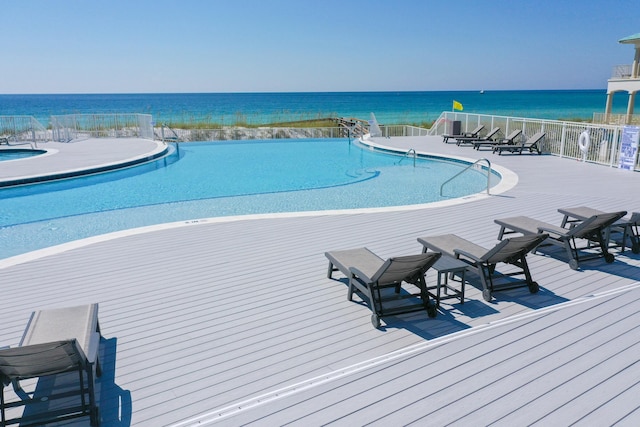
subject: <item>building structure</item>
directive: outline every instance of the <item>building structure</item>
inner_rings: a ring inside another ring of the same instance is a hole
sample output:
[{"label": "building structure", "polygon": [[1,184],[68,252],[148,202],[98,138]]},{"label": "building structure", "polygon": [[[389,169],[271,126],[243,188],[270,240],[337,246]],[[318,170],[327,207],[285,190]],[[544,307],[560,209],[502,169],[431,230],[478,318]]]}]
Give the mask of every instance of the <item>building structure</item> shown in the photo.
[{"label": "building structure", "polygon": [[612,118],[611,114],[614,94],[618,92],[628,92],[628,101],[626,114],[623,121],[626,125],[632,123],[633,119],[635,99],[636,95],[640,89],[640,32],[636,34],[620,39],[618,43],[627,44],[632,44],[635,48],[634,62],[630,65],[619,65],[614,68],[612,77],[608,80],[607,91],[607,99],[605,112],[606,122],[610,123]]}]

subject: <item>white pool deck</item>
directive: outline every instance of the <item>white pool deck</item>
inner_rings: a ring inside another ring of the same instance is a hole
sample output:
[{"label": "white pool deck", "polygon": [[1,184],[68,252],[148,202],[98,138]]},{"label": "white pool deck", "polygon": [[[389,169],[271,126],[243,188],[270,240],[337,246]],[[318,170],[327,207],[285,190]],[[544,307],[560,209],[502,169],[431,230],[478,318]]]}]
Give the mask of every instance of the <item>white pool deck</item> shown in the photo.
[{"label": "white pool deck", "polygon": [[[569,268],[562,250],[528,255],[532,273],[542,290],[531,295],[526,288],[497,292],[490,304],[482,299],[477,278],[471,275],[465,305],[444,300],[436,319],[421,312],[384,318],[381,330],[372,328],[369,309],[357,299],[349,303],[345,281],[328,279],[326,251],[366,246],[383,258],[421,252],[418,237],[452,232],[488,248],[496,244],[499,228],[492,220],[522,214],[560,225],[559,207],[588,206],[606,211],[640,211],[640,174],[546,155],[499,155],[443,143],[440,137],[406,137],[378,141],[394,147],[475,159],[483,157],[518,174],[518,185],[498,195],[471,198],[465,203],[372,212],[331,213],[195,220],[123,233],[0,261],[0,346],[18,344],[32,310],[98,302],[103,341],[101,351],[104,374],[98,382],[102,426],[279,425],[506,425],[640,425],[640,254],[615,252],[616,262],[607,265],[602,259],[585,262],[577,272]],[[65,145],[44,160],[67,169],[82,167],[86,157],[65,155]],[[146,140],[119,147],[119,155],[127,159],[153,151]],[[25,160],[21,172],[2,166],[2,177],[28,173]],[[86,418],[66,425],[87,425]],[[436,277],[431,271],[426,278],[432,284]],[[101,146],[111,141],[90,142]]]}]

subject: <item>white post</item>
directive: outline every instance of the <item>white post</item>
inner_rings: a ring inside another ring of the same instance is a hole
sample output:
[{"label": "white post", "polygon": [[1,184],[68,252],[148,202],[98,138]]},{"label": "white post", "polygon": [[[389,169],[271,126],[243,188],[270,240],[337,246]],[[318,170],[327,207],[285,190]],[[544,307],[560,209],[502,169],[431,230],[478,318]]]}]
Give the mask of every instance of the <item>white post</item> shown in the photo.
[{"label": "white post", "polygon": [[633,114],[635,97],[635,92],[629,92],[628,102],[627,109],[627,116],[625,121],[626,125],[631,123],[631,119]]},{"label": "white post", "polygon": [[614,131],[613,140],[610,153],[610,162],[609,166],[613,168],[614,165],[616,154],[618,151],[618,147],[620,146],[619,135],[620,127],[616,127]]},{"label": "white post", "polygon": [[560,155],[561,158],[564,157],[564,152],[566,133],[566,123],[563,122],[563,124],[561,136]]},{"label": "white post", "polygon": [[606,107],[605,110],[605,123],[610,123],[610,117],[612,110],[612,106],[614,93],[607,93]]},{"label": "white post", "polygon": [[640,77],[640,45],[636,45],[635,48],[635,54],[631,72],[631,78],[635,79],[636,78]]}]

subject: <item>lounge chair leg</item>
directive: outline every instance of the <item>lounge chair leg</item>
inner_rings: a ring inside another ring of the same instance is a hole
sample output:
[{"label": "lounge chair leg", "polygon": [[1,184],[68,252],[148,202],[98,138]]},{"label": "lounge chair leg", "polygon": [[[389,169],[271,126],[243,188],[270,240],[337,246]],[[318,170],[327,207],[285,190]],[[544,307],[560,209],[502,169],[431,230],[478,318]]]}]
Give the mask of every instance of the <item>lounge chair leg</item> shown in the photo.
[{"label": "lounge chair leg", "polygon": [[523,270],[525,277],[526,282],[530,292],[533,294],[539,292],[539,286],[537,282],[533,281],[526,259],[526,254],[523,254],[521,259],[520,266]]},{"label": "lounge chair leg", "polygon": [[485,266],[484,264],[478,264],[478,268],[483,286],[483,292],[482,290],[483,297],[486,301],[490,302],[492,299],[492,289],[493,287],[490,268],[492,267],[489,265]]},{"label": "lounge chair leg", "polygon": [[603,253],[604,260],[608,263],[613,263],[615,259],[614,255],[608,252],[607,242],[602,238],[600,238],[599,241],[601,249]]},{"label": "lounge chair leg", "polygon": [[[579,259],[578,250],[573,248],[575,246],[575,240],[570,240],[564,240],[564,244],[567,254],[569,258],[569,267],[573,270],[579,270]],[[573,241],[574,245],[572,246],[571,241]]]},{"label": "lounge chair leg", "polygon": [[330,261],[329,264],[327,276],[328,278],[332,278],[332,272],[335,271],[333,264]]},{"label": "lounge chair leg", "polygon": [[371,316],[371,322],[375,329],[376,327],[376,329],[380,328],[381,324],[380,319],[377,315],[378,314],[373,313]]},{"label": "lounge chair leg", "polygon": [[348,294],[348,301],[352,301],[352,298],[354,290],[353,280],[355,280],[355,276],[351,275],[350,279],[349,277]]}]

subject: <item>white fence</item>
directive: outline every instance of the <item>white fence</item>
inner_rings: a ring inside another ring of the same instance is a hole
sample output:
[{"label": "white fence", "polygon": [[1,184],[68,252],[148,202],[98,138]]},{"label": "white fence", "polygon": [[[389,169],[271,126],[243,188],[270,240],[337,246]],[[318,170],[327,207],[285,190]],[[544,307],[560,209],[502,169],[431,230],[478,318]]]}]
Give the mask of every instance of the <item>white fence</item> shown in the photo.
[{"label": "white fence", "polygon": [[298,128],[268,127],[249,128],[241,127],[225,127],[217,129],[184,129],[161,127],[155,129],[156,139],[161,139],[165,141],[170,141],[174,140],[187,142],[194,141],[213,141],[232,140],[277,139],[318,138],[339,138],[346,137],[344,128],[335,127],[325,128]]},{"label": "white fence", "polygon": [[604,113],[593,113],[593,123],[599,123],[615,125],[626,125],[624,124],[640,125],[640,115],[615,114],[611,113],[608,114]]},{"label": "white fence", "polygon": [[50,140],[51,136],[45,127],[32,116],[0,116],[0,138],[10,144],[28,144],[37,145],[38,142],[44,142]]},{"label": "white fence", "polygon": [[60,142],[67,142],[72,140],[94,138],[135,138],[154,139],[152,120],[152,116],[148,114],[72,114],[70,115],[51,116],[51,125],[54,140]]},{"label": "white fence", "polygon": [[[449,132],[454,121],[461,121],[461,132],[470,131],[480,125],[485,125],[485,133],[496,127],[500,127],[502,135],[506,135],[516,129],[522,129],[522,138],[528,138],[541,131],[546,133],[542,145],[543,152],[563,157],[586,161],[611,166],[617,166],[620,159],[620,150],[623,126],[535,119],[507,117],[453,112],[443,112],[429,131],[429,135],[441,135]],[[583,131],[588,132],[590,140],[589,148],[585,156],[580,149],[578,142]],[[634,170],[640,170],[640,158],[636,157]]]},{"label": "white fence", "polygon": [[[156,138],[168,141],[174,140],[185,141],[206,141],[229,140],[271,139],[328,138],[344,138],[349,136],[344,127],[298,128],[270,127],[247,128],[243,127],[226,127],[218,129],[182,129],[159,127],[155,129]],[[428,134],[428,129],[405,125],[380,126],[384,137],[401,136],[424,136]]]}]

